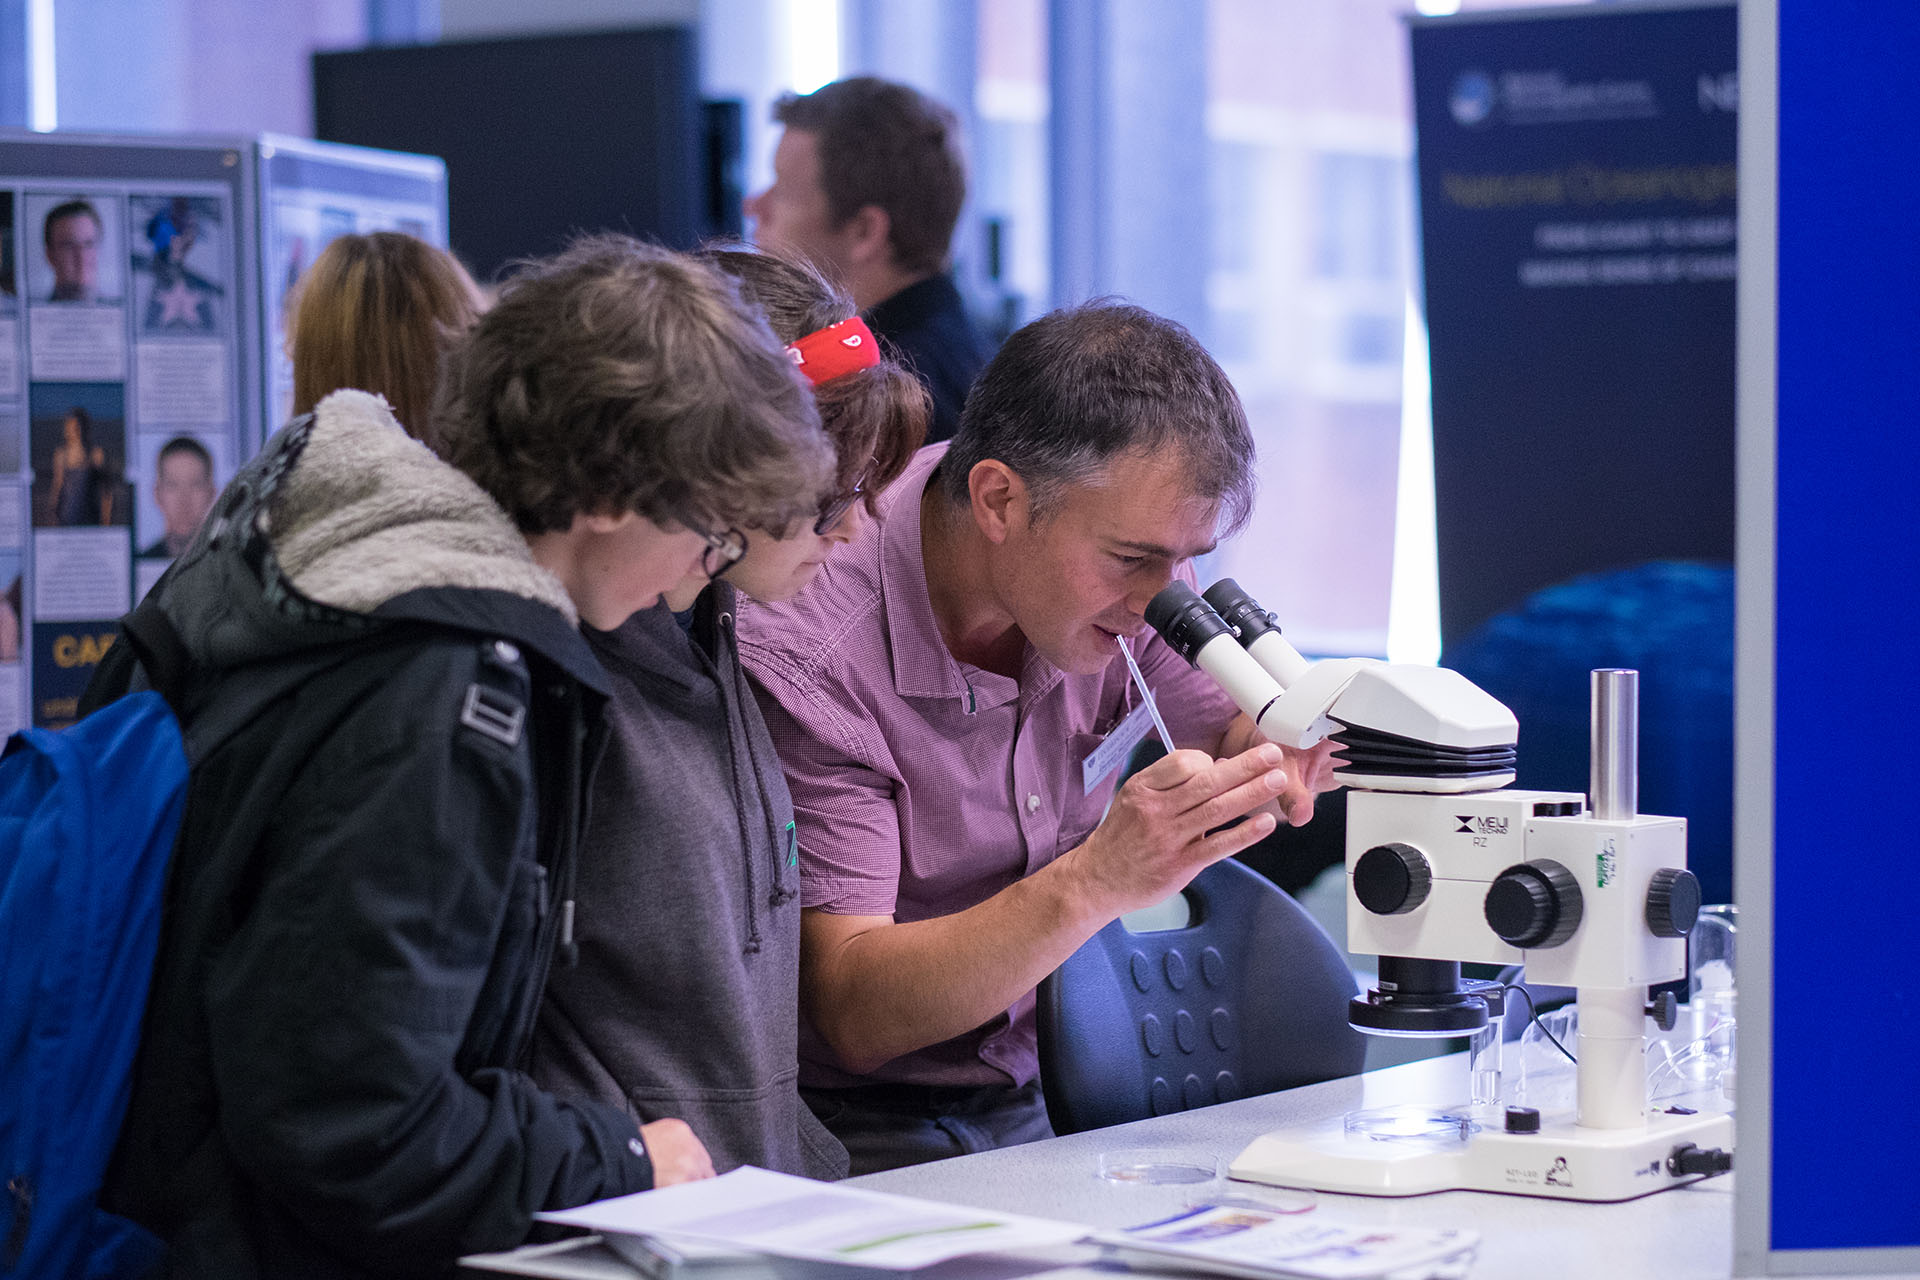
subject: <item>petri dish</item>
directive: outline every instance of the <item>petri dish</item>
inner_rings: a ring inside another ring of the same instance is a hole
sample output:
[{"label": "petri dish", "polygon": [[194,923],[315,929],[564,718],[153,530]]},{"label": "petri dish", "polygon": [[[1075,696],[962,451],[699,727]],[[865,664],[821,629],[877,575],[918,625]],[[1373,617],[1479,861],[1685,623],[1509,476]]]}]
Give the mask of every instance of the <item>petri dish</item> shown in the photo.
[{"label": "petri dish", "polygon": [[1097,1176],[1108,1182],[1143,1185],[1188,1185],[1216,1182],[1220,1175],[1219,1160],[1208,1153],[1174,1149],[1136,1148],[1102,1152],[1098,1159]]}]

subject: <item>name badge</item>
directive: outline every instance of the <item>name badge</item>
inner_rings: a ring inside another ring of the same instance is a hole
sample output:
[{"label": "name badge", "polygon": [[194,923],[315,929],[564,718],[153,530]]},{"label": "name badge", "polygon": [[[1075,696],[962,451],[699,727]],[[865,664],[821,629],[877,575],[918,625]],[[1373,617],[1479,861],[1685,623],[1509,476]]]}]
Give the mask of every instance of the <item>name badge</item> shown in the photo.
[{"label": "name badge", "polygon": [[1083,762],[1083,795],[1089,794],[1126,761],[1133,749],[1154,727],[1151,711],[1144,701],[1133,709]]}]

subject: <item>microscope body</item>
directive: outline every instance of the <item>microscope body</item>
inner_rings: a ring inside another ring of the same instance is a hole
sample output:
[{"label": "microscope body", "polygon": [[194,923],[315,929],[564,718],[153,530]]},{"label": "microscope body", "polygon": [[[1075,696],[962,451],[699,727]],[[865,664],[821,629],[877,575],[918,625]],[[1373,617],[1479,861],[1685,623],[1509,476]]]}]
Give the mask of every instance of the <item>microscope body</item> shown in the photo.
[{"label": "microscope body", "polygon": [[[1579,988],[1640,988],[1685,976],[1685,929],[1656,932],[1647,919],[1673,875],[1686,868],[1686,822],[1682,818],[1639,815],[1605,822],[1588,813],[1585,795],[1564,792],[1505,790],[1443,795],[1357,790],[1349,794],[1346,867],[1348,950],[1357,953],[1503,965],[1525,964],[1530,981]],[[1371,857],[1405,859],[1408,850],[1424,863],[1430,887],[1423,898],[1381,912],[1369,908],[1355,879]],[[1516,942],[1500,935],[1488,919],[1488,897],[1505,872],[1530,864],[1551,866],[1525,877],[1509,898],[1518,923],[1535,925]],[[1564,870],[1573,887],[1563,884],[1554,869]]]},{"label": "microscope body", "polygon": [[[1685,870],[1686,826],[1684,819],[1636,814],[1604,821],[1587,812],[1585,797],[1574,793],[1506,790],[1442,796],[1355,790],[1348,802],[1348,948],[1358,954],[1523,966],[1532,983],[1574,987],[1581,1009],[1577,1124],[1591,1129],[1629,1129],[1645,1124],[1647,987],[1685,976],[1687,934],[1699,905],[1697,886]],[[1400,1029],[1391,1015],[1394,993],[1384,989],[1396,967],[1382,959],[1382,987],[1371,994],[1367,1029],[1378,1034],[1422,1034],[1415,1019]],[[1397,896],[1390,890],[1401,867],[1412,886],[1426,876],[1428,891]]]},{"label": "microscope body", "polygon": [[1418,1112],[1444,1122],[1409,1138],[1378,1112],[1258,1137],[1230,1166],[1231,1177],[1277,1185],[1392,1197],[1464,1188],[1598,1202],[1634,1198],[1725,1169],[1733,1139],[1729,1115],[1648,1110],[1645,1025],[1650,1012],[1672,1027],[1672,997],[1649,1008],[1648,987],[1686,975],[1686,939],[1700,908],[1699,884],[1686,869],[1685,819],[1637,813],[1637,672],[1594,671],[1591,787],[1587,794],[1512,789],[1518,727],[1510,711],[1455,672],[1349,658],[1310,664],[1281,639],[1277,621],[1229,579],[1198,596],[1176,583],[1150,604],[1147,619],[1178,653],[1216,678],[1269,739],[1300,748],[1331,736],[1342,748],[1334,778],[1349,787],[1346,861],[1348,952],[1380,956],[1379,984],[1349,1006],[1351,1025],[1372,1035],[1468,1037],[1497,1052],[1502,994],[1496,984],[1460,982],[1460,962],[1524,966],[1530,982],[1575,988],[1579,1017],[1576,1109],[1550,1114],[1481,1095],[1479,1063],[1472,1068],[1474,1103]]}]

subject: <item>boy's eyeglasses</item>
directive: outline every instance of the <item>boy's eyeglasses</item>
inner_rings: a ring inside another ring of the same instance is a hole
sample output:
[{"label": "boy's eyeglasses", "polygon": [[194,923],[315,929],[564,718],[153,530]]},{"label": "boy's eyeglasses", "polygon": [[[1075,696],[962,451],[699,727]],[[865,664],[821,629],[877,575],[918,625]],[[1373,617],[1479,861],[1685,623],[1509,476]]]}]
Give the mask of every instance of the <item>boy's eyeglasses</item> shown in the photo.
[{"label": "boy's eyeglasses", "polygon": [[739,529],[731,528],[720,534],[713,533],[702,525],[684,516],[678,516],[679,523],[689,531],[699,535],[708,545],[702,554],[701,565],[703,573],[710,579],[718,579],[740,560],[747,548],[747,538]]}]

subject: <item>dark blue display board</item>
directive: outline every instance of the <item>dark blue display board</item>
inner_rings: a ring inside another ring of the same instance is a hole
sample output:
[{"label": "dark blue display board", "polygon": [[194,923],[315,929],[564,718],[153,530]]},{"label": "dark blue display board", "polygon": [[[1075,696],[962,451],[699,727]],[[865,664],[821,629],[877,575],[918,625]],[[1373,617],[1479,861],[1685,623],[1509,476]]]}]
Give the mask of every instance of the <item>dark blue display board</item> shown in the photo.
[{"label": "dark blue display board", "polygon": [[1425,300],[1430,339],[1443,637],[1452,645],[1539,590],[1591,572],[1674,558],[1733,562],[1734,234],[1737,115],[1735,8],[1727,5],[1666,11],[1611,6],[1417,22],[1412,30]]},{"label": "dark blue display board", "polygon": [[1848,0],[1779,4],[1777,435],[1774,722],[1771,1248],[1777,1251],[1920,1247],[1920,1180],[1912,1170],[1920,1123],[1909,1085],[1920,1068],[1920,1002],[1911,977],[1920,947],[1914,904],[1915,784],[1920,775],[1920,534],[1915,515],[1920,476],[1920,240],[1914,217],[1920,206],[1920,14],[1911,6]]},{"label": "dark blue display board", "polygon": [[1732,815],[1737,22],[1732,4],[1657,8],[1625,4],[1468,14],[1411,25],[1426,315],[1429,328],[1443,659],[1512,706],[1521,723],[1519,783],[1534,788],[1585,790],[1588,764],[1588,670],[1605,665],[1642,671],[1641,808],[1690,820],[1690,858],[1709,902],[1732,900]]}]

